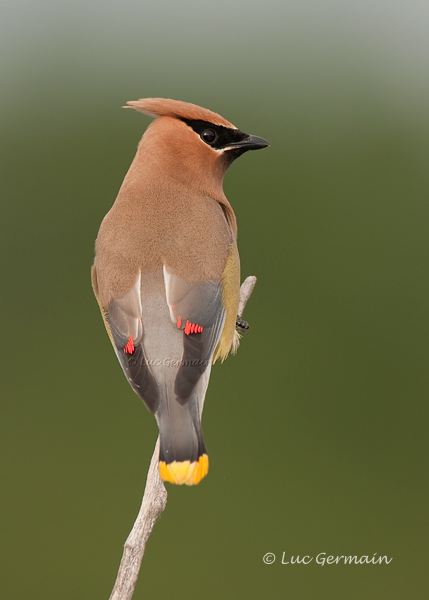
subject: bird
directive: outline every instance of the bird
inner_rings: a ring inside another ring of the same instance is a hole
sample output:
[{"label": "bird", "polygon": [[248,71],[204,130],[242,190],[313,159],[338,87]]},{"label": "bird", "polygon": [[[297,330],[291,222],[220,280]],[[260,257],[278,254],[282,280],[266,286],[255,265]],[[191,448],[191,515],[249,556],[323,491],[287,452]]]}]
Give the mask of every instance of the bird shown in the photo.
[{"label": "bird", "polygon": [[223,190],[224,175],[231,163],[245,152],[267,147],[269,142],[259,137],[246,134],[215,112],[187,102],[161,98],[145,98],[129,102],[122,108],[131,108],[153,118],[140,141],[134,158],[112,207],[102,221],[95,244],[95,257],[91,272],[92,284],[109,337],[129,384],[156,418],[160,436],[159,473],[162,480],[175,484],[196,485],[208,474],[208,456],[202,435],[201,416],[212,365],[218,358],[223,362],[230,352],[236,351],[239,340],[236,324],[240,285],[240,263],[237,245],[237,224],[235,214]]}]

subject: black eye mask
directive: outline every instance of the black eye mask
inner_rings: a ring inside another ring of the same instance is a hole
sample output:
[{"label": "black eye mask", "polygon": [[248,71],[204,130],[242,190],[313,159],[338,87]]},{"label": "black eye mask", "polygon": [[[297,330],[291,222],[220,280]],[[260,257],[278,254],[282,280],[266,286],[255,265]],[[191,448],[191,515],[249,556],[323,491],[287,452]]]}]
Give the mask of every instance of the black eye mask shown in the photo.
[{"label": "black eye mask", "polygon": [[242,131],[212,124],[212,123],[201,120],[190,120],[183,118],[180,119],[184,122],[196,132],[206,144],[219,151],[242,141],[249,136]]}]

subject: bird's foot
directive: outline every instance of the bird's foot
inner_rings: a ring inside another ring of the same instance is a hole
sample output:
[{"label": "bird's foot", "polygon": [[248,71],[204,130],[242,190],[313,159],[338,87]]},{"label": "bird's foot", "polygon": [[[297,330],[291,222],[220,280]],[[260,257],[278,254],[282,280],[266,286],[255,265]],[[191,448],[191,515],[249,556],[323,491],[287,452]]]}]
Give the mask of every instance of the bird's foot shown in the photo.
[{"label": "bird's foot", "polygon": [[240,331],[245,331],[249,329],[249,325],[245,320],[238,316],[237,315],[236,324],[236,328],[242,330]]}]

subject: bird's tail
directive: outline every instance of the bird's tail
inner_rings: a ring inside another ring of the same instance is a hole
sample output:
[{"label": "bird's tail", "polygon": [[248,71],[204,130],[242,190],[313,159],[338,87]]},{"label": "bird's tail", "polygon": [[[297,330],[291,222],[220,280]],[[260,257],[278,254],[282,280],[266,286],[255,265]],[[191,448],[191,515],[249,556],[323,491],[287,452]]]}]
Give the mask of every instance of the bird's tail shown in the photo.
[{"label": "bird's tail", "polygon": [[165,399],[161,402],[156,415],[160,434],[160,448],[159,465],[160,475],[163,480],[176,484],[196,485],[204,478],[208,471],[208,458],[202,435],[200,415],[196,394],[192,394],[190,398],[183,404],[178,401],[176,395],[172,393],[166,395]]}]

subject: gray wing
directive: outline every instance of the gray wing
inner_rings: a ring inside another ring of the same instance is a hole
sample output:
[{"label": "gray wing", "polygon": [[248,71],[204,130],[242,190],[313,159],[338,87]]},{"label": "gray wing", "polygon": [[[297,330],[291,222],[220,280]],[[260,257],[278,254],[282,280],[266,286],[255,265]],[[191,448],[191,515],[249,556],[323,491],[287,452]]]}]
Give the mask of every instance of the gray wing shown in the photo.
[{"label": "gray wing", "polygon": [[214,352],[222,332],[226,314],[222,302],[222,289],[221,282],[208,281],[197,285],[189,284],[181,278],[169,272],[168,268],[164,266],[164,278],[167,303],[169,308],[171,321],[174,326],[183,332],[183,350],[182,359],[175,380],[175,392],[180,403],[187,401],[199,379],[206,369],[212,362]]}]

